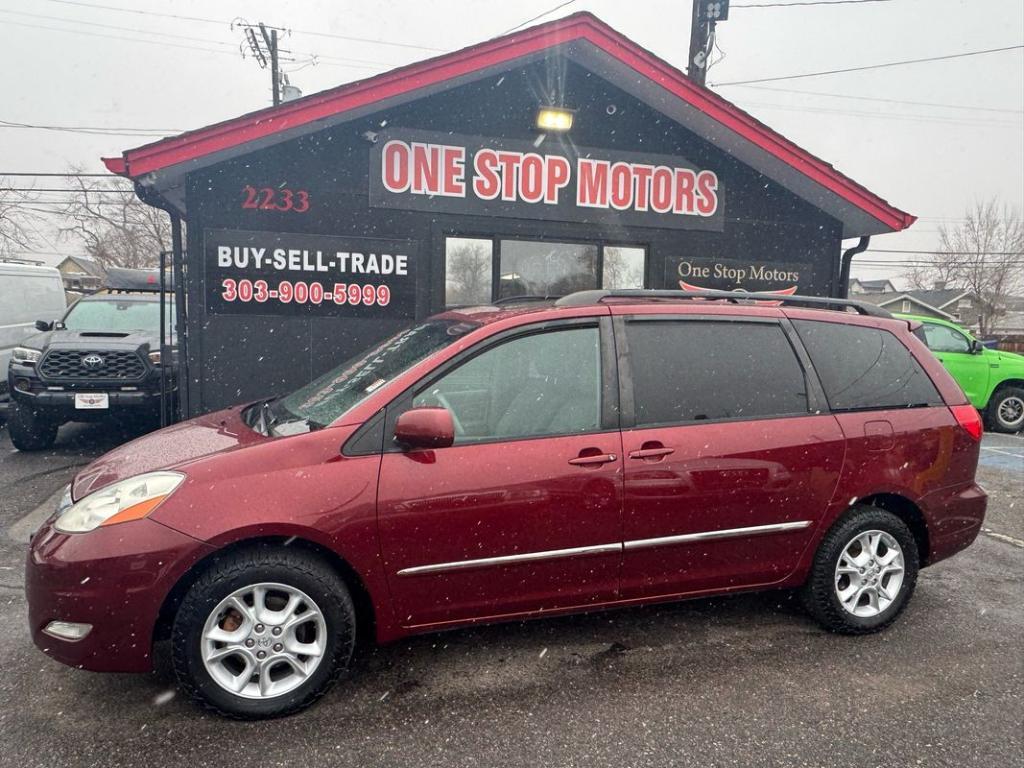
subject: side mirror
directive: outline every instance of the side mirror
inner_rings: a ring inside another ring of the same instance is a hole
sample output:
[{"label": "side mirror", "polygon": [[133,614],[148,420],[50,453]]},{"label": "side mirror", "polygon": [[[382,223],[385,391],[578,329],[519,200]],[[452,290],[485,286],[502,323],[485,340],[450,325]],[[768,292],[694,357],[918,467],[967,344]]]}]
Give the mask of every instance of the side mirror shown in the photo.
[{"label": "side mirror", "polygon": [[984,350],[984,345],[980,341],[976,339],[972,339],[970,343],[970,354],[975,355],[981,354]]},{"label": "side mirror", "polygon": [[36,320],[34,325],[36,330],[43,332],[49,331],[53,330],[54,326],[52,322],[41,320]]},{"label": "side mirror", "polygon": [[400,415],[396,423],[394,437],[397,442],[410,448],[428,449],[449,447],[453,444],[455,435],[454,422],[451,414],[447,409],[438,407],[422,407],[412,409]]}]

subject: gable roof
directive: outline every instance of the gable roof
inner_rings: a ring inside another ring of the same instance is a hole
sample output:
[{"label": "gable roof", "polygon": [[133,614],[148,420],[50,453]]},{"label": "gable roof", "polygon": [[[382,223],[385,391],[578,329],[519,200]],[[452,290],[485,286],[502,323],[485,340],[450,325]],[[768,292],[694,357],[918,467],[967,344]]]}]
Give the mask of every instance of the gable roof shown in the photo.
[{"label": "gable roof", "polygon": [[[926,309],[946,319],[953,320],[953,315],[934,304],[930,303],[923,298],[914,294],[930,293],[926,291],[907,291],[903,292],[897,292],[866,294],[858,295],[858,299],[884,307],[897,303],[908,301]],[[962,294],[967,292],[959,292]]]},{"label": "gable roof", "polygon": [[916,300],[941,309],[965,296],[970,294],[970,291],[960,288],[950,288],[946,289],[916,290],[906,291],[905,293]]},{"label": "gable roof", "polygon": [[892,205],[718,95],[692,82],[680,71],[608,26],[590,13],[580,13],[266,109],[125,151],[119,157],[102,159],[111,172],[136,180],[184,211],[183,177],[187,172],[241,154],[480,78],[519,62],[551,54],[553,48],[629,92],[843,223],[843,238],[903,230],[917,219]]},{"label": "gable roof", "polygon": [[68,256],[60,263],[70,262],[79,268],[83,273],[100,278],[105,278],[106,272],[101,264],[95,260],[84,257],[76,256]]},{"label": "gable roof", "polygon": [[861,287],[871,291],[884,292],[886,287],[894,290],[894,287],[890,280],[886,279],[866,279],[852,278],[851,283],[855,282]]}]

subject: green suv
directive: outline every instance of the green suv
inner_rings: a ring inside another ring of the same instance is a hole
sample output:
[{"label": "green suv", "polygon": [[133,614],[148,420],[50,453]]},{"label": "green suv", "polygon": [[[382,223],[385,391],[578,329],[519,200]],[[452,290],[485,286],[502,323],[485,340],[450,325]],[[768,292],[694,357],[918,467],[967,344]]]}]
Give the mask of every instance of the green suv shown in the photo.
[{"label": "green suv", "polygon": [[985,348],[963,328],[953,323],[932,317],[898,314],[897,317],[921,322],[923,327],[914,332],[921,338],[959,384],[970,401],[984,416],[988,428],[994,431],[1010,433],[1020,431],[1024,425],[1024,355]]}]

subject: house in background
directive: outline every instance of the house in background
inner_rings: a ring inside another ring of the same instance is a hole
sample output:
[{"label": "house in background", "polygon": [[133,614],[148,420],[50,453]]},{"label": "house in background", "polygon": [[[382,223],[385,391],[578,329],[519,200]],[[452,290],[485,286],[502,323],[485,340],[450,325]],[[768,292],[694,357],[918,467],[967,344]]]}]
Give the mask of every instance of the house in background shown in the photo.
[{"label": "house in background", "polygon": [[857,296],[870,293],[888,293],[893,292],[897,289],[889,279],[874,279],[870,280],[854,278],[850,279],[848,291],[848,296]]},{"label": "house in background", "polygon": [[106,271],[99,262],[87,257],[79,256],[67,256],[56,266],[62,275],[65,291],[69,293],[69,301],[75,300],[84,294],[94,293],[102,289],[106,283]]},{"label": "house in background", "polygon": [[881,293],[867,293],[858,295],[858,299],[875,304],[892,312],[913,314],[938,318],[958,323],[969,328],[976,328],[978,319],[978,303],[970,291],[957,288],[937,288],[929,290],[892,291]]}]

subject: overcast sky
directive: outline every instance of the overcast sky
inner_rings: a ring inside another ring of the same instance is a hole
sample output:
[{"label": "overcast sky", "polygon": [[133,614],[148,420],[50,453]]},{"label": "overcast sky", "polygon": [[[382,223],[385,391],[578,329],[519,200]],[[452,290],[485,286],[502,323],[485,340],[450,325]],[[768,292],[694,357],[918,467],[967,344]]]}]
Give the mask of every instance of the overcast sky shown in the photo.
[{"label": "overcast sky", "polygon": [[[238,52],[242,34],[230,24],[237,16],[293,29],[282,45],[294,51],[291,80],[307,94],[493,37],[560,4],[560,0],[378,0],[372,3],[343,0],[247,0],[243,2],[208,0],[0,0],[5,43],[0,56],[6,77],[0,121],[42,125],[154,130],[160,133],[191,129],[258,108],[270,102],[269,74]],[[954,225],[969,204],[995,196],[1018,208],[1024,207],[1024,53],[1019,50],[972,57],[746,86],[718,86],[715,90],[889,201],[920,218],[907,233],[872,238],[874,248],[928,250],[936,245],[940,224]],[[813,72],[1024,44],[1024,2],[1016,0],[894,0],[785,8],[742,8],[736,6],[797,0],[734,0],[730,20],[718,25],[719,60],[709,72],[709,84]],[[98,159],[153,140],[149,137],[0,127],[0,171],[63,171],[72,163],[94,172],[104,170]],[[545,21],[586,9],[675,66],[684,68],[689,34],[689,3],[684,0],[577,0],[541,19]],[[54,237],[52,224],[41,223],[40,252],[75,250]],[[905,270],[898,266],[855,267],[855,276],[896,276]],[[874,254],[857,262],[905,260],[907,255]],[[367,39],[353,42],[311,33],[317,32]],[[62,180],[38,180],[36,186],[62,186]],[[167,18],[166,13],[213,21]]]}]

